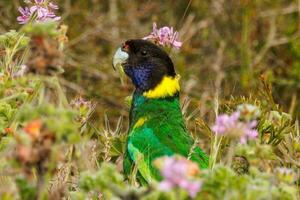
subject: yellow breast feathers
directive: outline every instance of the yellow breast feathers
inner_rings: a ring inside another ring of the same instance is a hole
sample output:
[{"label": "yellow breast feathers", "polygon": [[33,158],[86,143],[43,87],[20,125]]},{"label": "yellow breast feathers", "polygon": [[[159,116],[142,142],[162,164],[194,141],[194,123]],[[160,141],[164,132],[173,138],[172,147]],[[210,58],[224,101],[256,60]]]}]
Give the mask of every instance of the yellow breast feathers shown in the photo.
[{"label": "yellow breast feathers", "polygon": [[173,77],[165,76],[162,80],[154,89],[144,92],[143,95],[144,96],[148,98],[162,98],[170,96],[172,96],[180,90],[180,87],[179,82],[180,76],[178,75],[175,77]]}]

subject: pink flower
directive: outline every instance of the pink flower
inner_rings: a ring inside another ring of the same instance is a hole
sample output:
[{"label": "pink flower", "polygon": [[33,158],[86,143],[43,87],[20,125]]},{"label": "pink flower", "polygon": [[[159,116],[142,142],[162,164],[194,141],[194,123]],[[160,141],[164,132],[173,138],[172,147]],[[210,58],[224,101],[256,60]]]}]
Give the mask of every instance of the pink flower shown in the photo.
[{"label": "pink flower", "polygon": [[168,27],[166,26],[159,29],[157,29],[157,27],[156,23],[153,23],[153,30],[151,34],[150,35],[143,38],[145,40],[154,40],[154,42],[159,44],[163,46],[170,46],[175,48],[178,49],[182,46],[182,42],[178,41],[178,33],[176,30],[174,33],[173,27]]},{"label": "pink flower", "polygon": [[257,130],[256,129],[257,122],[256,120],[248,121],[241,121],[240,118],[240,112],[235,112],[231,115],[224,114],[217,116],[216,123],[212,126],[212,130],[217,134],[222,135],[227,135],[233,137],[237,137],[240,139],[240,143],[244,144],[246,143],[248,139],[253,139],[257,138],[258,134]]},{"label": "pink flower", "polygon": [[258,131],[256,130],[257,122],[258,121],[252,120],[254,121],[247,122],[244,127],[244,134],[245,135],[241,136],[240,141],[241,144],[245,144],[246,143],[248,139],[254,139],[258,137]]},{"label": "pink flower", "polygon": [[216,123],[212,128],[213,131],[218,134],[224,134],[237,125],[238,120],[240,115],[239,112],[235,112],[231,115],[224,114],[217,116],[216,121]]},{"label": "pink flower", "polygon": [[181,157],[174,156],[172,157],[165,157],[158,159],[162,161],[162,165],[160,169],[161,174],[164,178],[164,180],[163,181],[159,183],[159,189],[163,191],[168,191],[176,187],[182,188],[189,192],[190,197],[194,198],[197,194],[199,191],[201,187],[201,181],[197,180],[195,180],[193,176],[200,171],[197,165],[191,161],[190,161],[185,158]]},{"label": "pink flower", "polygon": [[58,9],[58,6],[50,2],[43,0],[35,0],[34,2],[28,1],[24,1],[31,6],[23,8],[21,7],[20,6],[19,11],[21,14],[17,19],[21,25],[22,24],[28,23],[31,18],[36,14],[36,15],[34,20],[38,22],[49,21],[49,20],[54,21],[56,21],[60,19],[60,17],[57,17],[53,11]]},{"label": "pink flower", "polygon": [[55,10],[59,9],[59,8],[55,3],[54,5],[51,1],[49,4],[49,7]]},{"label": "pink flower", "polygon": [[20,7],[18,8],[20,9],[18,9],[21,14],[21,16],[17,17],[17,21],[21,24],[26,24],[29,20],[31,16],[31,13],[29,8],[27,7],[24,8]]},{"label": "pink flower", "polygon": [[41,4],[44,3],[44,0],[35,0],[36,5],[37,4]]},{"label": "pink flower", "polygon": [[30,11],[31,13],[35,13],[36,11],[37,15],[37,19],[42,21],[43,19],[47,18],[49,10],[48,12],[48,9],[43,7],[39,5],[34,6],[30,7]]}]

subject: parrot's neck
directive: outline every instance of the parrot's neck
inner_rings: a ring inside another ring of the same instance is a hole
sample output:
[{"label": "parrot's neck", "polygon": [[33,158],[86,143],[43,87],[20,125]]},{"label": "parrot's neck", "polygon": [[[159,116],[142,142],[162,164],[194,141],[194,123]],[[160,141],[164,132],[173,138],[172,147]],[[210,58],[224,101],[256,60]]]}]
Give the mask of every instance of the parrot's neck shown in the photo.
[{"label": "parrot's neck", "polygon": [[139,127],[146,123],[153,118],[165,118],[167,119],[161,121],[168,122],[168,120],[175,120],[183,123],[183,119],[181,111],[179,97],[179,93],[177,92],[171,96],[170,96],[163,98],[149,98],[139,93],[135,92],[133,96],[133,98],[130,113],[130,129]]},{"label": "parrot's neck", "polygon": [[157,86],[150,90],[140,93],[137,89],[134,93],[130,113],[130,129],[141,125],[147,121],[147,117],[151,116],[152,117],[161,116],[163,115],[168,116],[172,116],[172,119],[182,118],[182,116],[179,99],[179,92],[180,88],[179,83],[179,75],[172,77],[168,76],[164,76],[160,82]]},{"label": "parrot's neck", "polygon": [[143,92],[143,96],[150,99],[155,99],[162,98],[171,97],[175,95],[180,91],[180,87],[179,82],[180,77],[181,76],[177,75],[173,77],[169,76],[164,76],[160,82],[159,84],[152,89],[147,91]]}]

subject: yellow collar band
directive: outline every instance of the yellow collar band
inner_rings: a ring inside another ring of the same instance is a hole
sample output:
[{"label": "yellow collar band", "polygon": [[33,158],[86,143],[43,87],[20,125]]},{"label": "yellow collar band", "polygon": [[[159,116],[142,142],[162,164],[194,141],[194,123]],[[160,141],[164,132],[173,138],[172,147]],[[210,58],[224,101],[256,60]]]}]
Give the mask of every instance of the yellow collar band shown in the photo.
[{"label": "yellow collar band", "polygon": [[173,96],[175,94],[180,91],[180,87],[179,82],[180,76],[178,75],[174,76],[176,77],[165,76],[162,80],[155,88],[150,90],[143,93],[143,97],[144,96],[148,98],[164,98],[169,96]]}]

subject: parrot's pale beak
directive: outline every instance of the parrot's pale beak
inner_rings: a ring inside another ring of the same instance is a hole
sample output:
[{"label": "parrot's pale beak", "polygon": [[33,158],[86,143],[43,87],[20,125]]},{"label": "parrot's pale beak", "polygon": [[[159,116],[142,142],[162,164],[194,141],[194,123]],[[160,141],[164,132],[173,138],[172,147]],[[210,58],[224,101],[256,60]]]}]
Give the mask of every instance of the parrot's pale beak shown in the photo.
[{"label": "parrot's pale beak", "polygon": [[126,63],[126,62],[129,57],[128,53],[122,50],[121,46],[116,52],[113,58],[113,68],[116,70],[117,69],[121,70],[119,69],[122,69],[122,64]]}]

